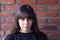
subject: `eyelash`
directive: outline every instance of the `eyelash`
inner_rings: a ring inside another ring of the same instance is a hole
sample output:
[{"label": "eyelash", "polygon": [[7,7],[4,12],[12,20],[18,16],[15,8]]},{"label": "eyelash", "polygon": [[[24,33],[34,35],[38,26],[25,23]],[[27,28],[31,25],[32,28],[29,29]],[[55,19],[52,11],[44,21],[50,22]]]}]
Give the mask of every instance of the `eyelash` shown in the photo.
[{"label": "eyelash", "polygon": [[[23,20],[24,20],[24,18],[20,18]],[[33,19],[29,19],[27,20],[31,20]]]}]

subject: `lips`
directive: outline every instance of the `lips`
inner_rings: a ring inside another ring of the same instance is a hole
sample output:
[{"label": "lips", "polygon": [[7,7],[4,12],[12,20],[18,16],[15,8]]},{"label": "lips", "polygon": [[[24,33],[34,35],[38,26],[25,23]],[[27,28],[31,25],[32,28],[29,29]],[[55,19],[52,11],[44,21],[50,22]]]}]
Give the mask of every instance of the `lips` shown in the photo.
[{"label": "lips", "polygon": [[24,28],[28,28],[28,26],[24,26]]}]

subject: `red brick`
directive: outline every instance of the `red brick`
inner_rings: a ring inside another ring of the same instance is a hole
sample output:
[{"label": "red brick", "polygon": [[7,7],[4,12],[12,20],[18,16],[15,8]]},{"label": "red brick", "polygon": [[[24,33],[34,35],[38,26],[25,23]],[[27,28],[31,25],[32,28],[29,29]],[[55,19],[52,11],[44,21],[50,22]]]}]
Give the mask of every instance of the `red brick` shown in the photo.
[{"label": "red brick", "polygon": [[0,12],[0,16],[14,16],[14,13],[12,12]]},{"label": "red brick", "polygon": [[39,6],[35,5],[37,6],[32,6],[34,10],[46,10],[46,6]]},{"label": "red brick", "polygon": [[4,10],[4,7],[2,6],[0,6],[0,10]]},{"label": "red brick", "polygon": [[2,37],[2,40],[5,40],[5,37]]},{"label": "red brick", "polygon": [[5,22],[9,22],[12,23],[14,22],[14,18],[7,18],[6,17]]},{"label": "red brick", "polygon": [[0,37],[0,40],[2,40],[2,37]]},{"label": "red brick", "polygon": [[49,38],[49,40],[57,40],[54,38]]},{"label": "red brick", "polygon": [[13,24],[6,24],[6,29],[8,30],[12,28],[13,26]]},{"label": "red brick", "polygon": [[0,38],[1,37],[4,35],[4,31],[0,31],[0,36],[1,34]]},{"label": "red brick", "polygon": [[6,35],[12,34],[11,33],[11,31],[9,29],[6,33]]},{"label": "red brick", "polygon": [[50,32],[50,36],[55,37],[60,37],[60,32]]},{"label": "red brick", "polygon": [[60,6],[48,6],[48,10],[60,10]]},{"label": "red brick", "polygon": [[40,26],[39,28],[43,30],[57,30],[59,28],[56,26]]},{"label": "red brick", "polygon": [[0,24],[1,25],[1,29],[5,29],[5,24]]},{"label": "red brick", "polygon": [[60,24],[58,27],[58,30],[60,30]]},{"label": "red brick", "polygon": [[38,0],[38,4],[57,4],[58,0]]},{"label": "red brick", "polygon": [[15,4],[15,0],[2,0],[1,3],[4,4]]},{"label": "red brick", "polygon": [[4,22],[4,18],[0,18],[0,22]]},{"label": "red brick", "polygon": [[38,19],[38,23],[46,23],[46,19]]},{"label": "red brick", "polygon": [[56,17],[58,14],[55,12],[40,12],[39,11],[38,16],[48,17],[46,16]]},{"label": "red brick", "polygon": [[20,7],[16,6],[12,6],[8,5],[9,6],[5,6],[5,9],[10,10],[16,10]]},{"label": "red brick", "polygon": [[18,4],[36,4],[36,0],[18,0]]},{"label": "red brick", "polygon": [[58,24],[60,23],[60,19],[56,18],[52,18],[54,19],[48,19],[48,22],[51,23],[57,23],[55,24],[59,23]]}]

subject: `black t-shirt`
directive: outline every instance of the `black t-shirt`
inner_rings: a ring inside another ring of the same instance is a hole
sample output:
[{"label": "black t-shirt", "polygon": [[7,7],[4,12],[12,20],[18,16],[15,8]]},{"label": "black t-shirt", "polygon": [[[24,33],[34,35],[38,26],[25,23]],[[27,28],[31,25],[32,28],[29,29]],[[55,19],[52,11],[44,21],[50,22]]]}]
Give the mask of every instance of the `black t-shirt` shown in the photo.
[{"label": "black t-shirt", "polygon": [[42,34],[38,36],[36,36],[34,32],[26,33],[16,32],[18,33],[14,33],[6,36],[5,40],[47,40],[47,37],[43,34]]}]

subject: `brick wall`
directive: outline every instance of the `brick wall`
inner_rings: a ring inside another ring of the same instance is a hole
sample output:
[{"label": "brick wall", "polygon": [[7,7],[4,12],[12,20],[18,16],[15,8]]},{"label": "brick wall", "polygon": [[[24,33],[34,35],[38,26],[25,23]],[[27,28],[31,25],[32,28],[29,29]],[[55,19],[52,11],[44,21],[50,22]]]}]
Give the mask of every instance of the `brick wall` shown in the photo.
[{"label": "brick wall", "polygon": [[32,6],[37,15],[36,14],[38,22],[38,23],[40,30],[46,34],[47,34],[49,40],[60,40],[60,0],[0,0],[0,40],[3,40],[5,36],[11,33],[11,28],[13,27],[15,15],[17,14],[16,10],[17,11],[19,7],[20,6],[23,4],[28,4]]}]

